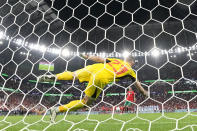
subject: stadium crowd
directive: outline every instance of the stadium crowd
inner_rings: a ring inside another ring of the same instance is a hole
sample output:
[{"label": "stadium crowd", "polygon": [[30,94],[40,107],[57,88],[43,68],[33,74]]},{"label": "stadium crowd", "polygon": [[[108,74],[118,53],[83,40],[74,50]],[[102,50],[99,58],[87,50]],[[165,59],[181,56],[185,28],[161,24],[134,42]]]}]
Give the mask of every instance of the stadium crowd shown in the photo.
[{"label": "stadium crowd", "polygon": [[[85,84],[79,84],[77,81],[74,86],[70,83],[56,85],[55,87],[51,84],[46,84],[40,83],[37,85],[28,81],[24,81],[20,85],[18,79],[13,77],[10,81],[5,84],[5,88],[14,89],[14,91],[6,90],[0,92],[0,114],[5,114],[10,111],[13,114],[23,114],[27,112],[30,114],[38,114],[38,111],[42,111],[49,108],[53,106],[67,103],[71,100],[80,98],[82,91],[77,89],[83,89],[85,86]],[[172,112],[176,110],[186,109],[184,110],[193,109],[197,109],[197,101],[196,92],[179,93],[175,93],[174,98],[171,92],[173,87],[175,91],[196,90],[196,84],[189,81],[183,79],[176,83],[171,85],[165,82],[157,82],[152,84],[149,89],[150,93],[150,98],[146,100],[146,99],[133,85],[132,87],[136,95],[136,102],[129,108],[130,112],[135,112],[137,108],[139,104],[138,109],[140,113],[146,110],[154,110],[154,112],[160,112],[163,110],[166,112]],[[110,112],[114,109],[120,112],[123,108],[125,96],[125,89],[127,89],[123,87],[128,87],[131,83],[123,81],[123,82],[116,84],[112,84],[105,88],[104,93],[100,95],[98,99],[93,103],[91,111],[97,111],[105,113],[106,112]],[[45,93],[52,94],[73,94],[70,96],[50,96],[44,95]],[[4,82],[0,80],[0,85],[3,86]],[[89,110],[86,108],[79,111]],[[188,106],[187,101],[190,101]],[[163,108],[161,107],[163,102]]]}]

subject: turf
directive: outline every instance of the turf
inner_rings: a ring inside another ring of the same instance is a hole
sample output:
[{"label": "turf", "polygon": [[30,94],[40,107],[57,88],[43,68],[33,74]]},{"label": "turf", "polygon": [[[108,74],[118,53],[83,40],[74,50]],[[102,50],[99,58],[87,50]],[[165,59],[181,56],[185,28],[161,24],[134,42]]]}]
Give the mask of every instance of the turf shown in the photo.
[{"label": "turf", "polygon": [[112,116],[111,114],[87,115],[67,115],[66,117],[62,115],[58,115],[57,119],[55,124],[50,123],[48,115],[44,116],[38,116],[34,115],[28,116],[10,116],[6,117],[4,116],[0,116],[0,128],[1,130],[12,131],[25,130],[23,131],[32,130],[36,130],[43,131],[41,130],[54,131],[79,130],[84,129],[82,130],[94,131],[92,130],[101,131],[117,131],[121,130],[125,131],[132,130],[155,131],[166,131],[175,129],[185,131],[193,131],[197,130],[197,113],[185,114],[187,113],[165,113],[165,117],[161,115],[163,114],[158,113],[155,113],[151,114],[139,114],[137,118],[135,114],[115,114]]}]

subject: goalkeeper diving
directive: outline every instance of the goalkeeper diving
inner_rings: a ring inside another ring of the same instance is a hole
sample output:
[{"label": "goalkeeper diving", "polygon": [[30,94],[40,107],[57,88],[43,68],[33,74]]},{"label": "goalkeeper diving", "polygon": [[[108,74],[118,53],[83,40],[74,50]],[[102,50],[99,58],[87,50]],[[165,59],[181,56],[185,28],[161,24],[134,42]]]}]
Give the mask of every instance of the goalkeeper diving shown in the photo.
[{"label": "goalkeeper diving", "polygon": [[137,88],[143,95],[148,96],[148,95],[147,91],[143,88],[138,80],[137,81],[136,75],[132,68],[135,62],[134,61],[133,57],[131,56],[126,57],[125,60],[118,59],[114,58],[103,58],[96,56],[82,55],[81,53],[81,55],[84,59],[88,59],[98,63],[91,65],[89,65],[84,68],[77,70],[73,72],[69,71],[63,72],[59,74],[53,75],[44,75],[39,77],[39,82],[49,82],[57,80],[79,80],[79,82],[88,82],[88,84],[84,91],[85,95],[83,99],[79,100],[74,100],[67,104],[59,106],[60,107],[53,107],[50,109],[51,117],[51,122],[55,122],[56,114],[60,112],[62,112],[73,111],[84,107],[89,105],[98,98],[104,87],[108,84],[115,81],[120,81],[122,78],[129,77],[131,78]]}]

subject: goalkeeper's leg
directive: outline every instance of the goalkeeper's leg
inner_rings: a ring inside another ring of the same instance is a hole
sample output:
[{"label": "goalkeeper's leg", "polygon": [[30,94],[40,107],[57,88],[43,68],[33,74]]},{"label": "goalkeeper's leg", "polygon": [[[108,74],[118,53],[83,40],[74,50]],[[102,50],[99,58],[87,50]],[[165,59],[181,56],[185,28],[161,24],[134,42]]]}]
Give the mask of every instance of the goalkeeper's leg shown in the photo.
[{"label": "goalkeeper's leg", "polygon": [[85,91],[84,90],[85,94],[85,97],[81,100],[75,100],[70,102],[70,103],[57,107],[52,108],[51,111],[51,121],[53,122],[55,121],[56,113],[69,111],[73,111],[84,107],[85,105],[89,105],[92,104],[93,101],[98,97],[101,92],[103,88],[106,84],[100,83],[99,83],[100,81],[95,80],[94,77],[91,77],[91,79],[88,84]]},{"label": "goalkeeper's leg", "polygon": [[92,102],[96,99],[86,96],[81,100],[74,100],[69,103],[58,107],[58,111],[61,112],[65,112],[69,110],[70,111],[74,111],[82,108],[86,105],[88,105],[92,104]]},{"label": "goalkeeper's leg", "polygon": [[86,105],[89,105],[96,99],[86,96],[81,100],[74,100],[67,104],[57,107],[51,108],[50,112],[51,114],[51,122],[55,122],[56,114],[60,112],[72,111],[82,108]]}]

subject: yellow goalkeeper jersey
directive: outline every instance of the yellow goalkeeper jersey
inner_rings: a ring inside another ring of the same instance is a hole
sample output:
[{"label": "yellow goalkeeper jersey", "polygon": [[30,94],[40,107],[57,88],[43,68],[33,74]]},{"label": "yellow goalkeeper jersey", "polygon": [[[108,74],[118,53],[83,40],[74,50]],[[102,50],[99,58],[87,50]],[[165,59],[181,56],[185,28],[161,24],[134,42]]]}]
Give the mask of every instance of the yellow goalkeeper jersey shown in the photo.
[{"label": "yellow goalkeeper jersey", "polygon": [[111,82],[115,79],[113,78],[118,79],[127,76],[129,76],[135,79],[136,79],[136,75],[135,73],[129,64],[129,63],[126,62],[120,59],[111,58],[107,58],[106,61],[106,63],[100,63],[87,66],[84,68],[77,71],[78,77],[80,81],[81,82],[85,81],[89,81],[91,76],[92,76],[96,77],[93,79],[107,82]]}]

